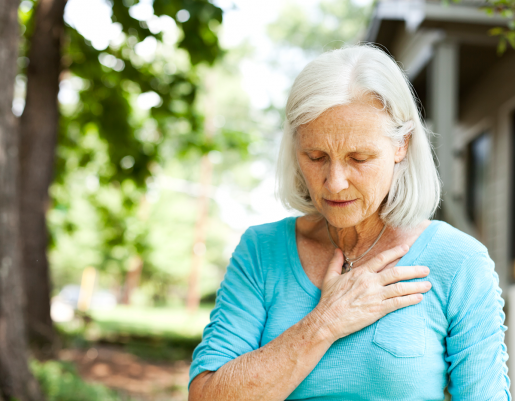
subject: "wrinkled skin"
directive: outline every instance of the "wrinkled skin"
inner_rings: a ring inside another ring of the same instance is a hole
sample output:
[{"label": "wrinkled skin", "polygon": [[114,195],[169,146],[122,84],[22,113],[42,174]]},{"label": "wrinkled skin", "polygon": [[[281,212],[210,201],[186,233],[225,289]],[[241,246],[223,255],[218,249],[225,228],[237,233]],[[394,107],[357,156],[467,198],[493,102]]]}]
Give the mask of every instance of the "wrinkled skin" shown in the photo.
[{"label": "wrinkled skin", "polygon": [[[408,140],[402,147],[396,147],[389,138],[384,135],[384,127],[389,123],[389,117],[386,111],[382,110],[382,104],[375,98],[367,97],[360,101],[330,109],[313,121],[298,128],[296,142],[296,155],[302,173],[304,177],[314,206],[338,232],[332,237],[340,240],[338,244],[348,257],[357,256],[366,250],[377,236],[384,224],[379,218],[379,206],[388,193],[392,181],[394,165],[404,159],[407,151]],[[345,207],[330,206],[326,201],[355,200],[352,204]]]}]

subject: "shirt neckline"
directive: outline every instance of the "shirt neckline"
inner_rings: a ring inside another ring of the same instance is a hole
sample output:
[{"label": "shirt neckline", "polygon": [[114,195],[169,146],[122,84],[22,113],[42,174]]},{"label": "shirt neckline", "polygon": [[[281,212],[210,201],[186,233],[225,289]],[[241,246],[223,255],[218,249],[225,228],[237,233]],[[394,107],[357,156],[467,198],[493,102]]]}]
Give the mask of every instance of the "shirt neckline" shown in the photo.
[{"label": "shirt neckline", "polygon": [[[313,284],[305,272],[301,264],[296,241],[296,221],[299,216],[294,216],[286,219],[286,231],[285,235],[287,242],[288,253],[289,253],[290,266],[297,281],[302,288],[311,296],[319,301],[321,294],[321,290]],[[397,264],[408,266],[414,262],[425,248],[427,244],[433,236],[441,222],[438,220],[431,220],[430,224],[420,235],[415,241],[406,254],[401,258]]]}]

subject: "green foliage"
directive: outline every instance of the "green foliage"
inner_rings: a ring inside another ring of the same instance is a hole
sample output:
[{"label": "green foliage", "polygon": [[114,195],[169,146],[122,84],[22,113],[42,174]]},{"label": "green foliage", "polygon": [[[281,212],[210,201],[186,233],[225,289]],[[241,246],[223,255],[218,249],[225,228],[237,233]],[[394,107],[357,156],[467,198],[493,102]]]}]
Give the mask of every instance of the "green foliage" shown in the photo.
[{"label": "green foliage", "polygon": [[[174,286],[177,297],[184,292],[191,261],[191,249],[193,241],[193,230],[196,217],[196,203],[194,198],[187,194],[164,189],[157,194],[147,193],[127,181],[119,185],[99,185],[94,179],[95,164],[104,153],[98,145],[98,137],[92,136],[95,157],[86,168],[71,170],[62,185],[54,183],[51,188],[51,195],[55,202],[54,208],[49,211],[47,217],[56,245],[50,253],[53,275],[57,288],[71,282],[79,283],[83,268],[89,265],[96,267],[102,274],[100,285],[105,288],[116,288],[124,279],[132,255],[140,255],[144,261],[141,287],[135,295],[143,303],[165,304],[172,299],[169,287]],[[207,238],[206,268],[201,285],[202,293],[213,291],[213,286],[217,286],[226,263],[222,253],[229,230],[218,216],[216,205],[212,203],[210,209],[210,222]],[[186,161],[171,160],[159,175],[192,182],[198,181],[198,169],[195,160]],[[123,200],[135,198],[131,207],[123,204]],[[158,183],[148,183],[152,188]]]},{"label": "green foliage", "polygon": [[[154,10],[154,15],[159,16],[165,15],[173,17],[182,29],[184,34],[181,40],[178,44],[178,47],[186,50],[190,57],[192,65],[195,65],[205,61],[211,64],[220,57],[222,51],[219,46],[218,39],[216,32],[216,27],[222,23],[222,10],[206,0],[155,0],[153,4]],[[129,0],[122,1],[112,1],[114,18],[113,20],[122,24],[124,32],[128,32],[132,29],[135,34],[142,40],[149,36],[159,36],[152,33],[149,29],[146,23],[140,23],[130,16],[129,11],[130,6],[136,5],[139,1]],[[188,11],[190,17],[187,21],[181,22],[177,20],[176,15],[180,10],[184,10]]]},{"label": "green foliage", "polygon": [[[78,106],[63,116],[61,134],[59,144],[77,149],[77,143],[69,135],[69,126],[74,125],[85,129],[90,124],[95,125],[101,139],[106,142],[111,166],[101,178],[102,182],[133,180],[137,186],[143,186],[145,178],[151,175],[150,168],[151,163],[160,161],[159,146],[165,139],[175,139],[178,157],[194,149],[201,155],[212,150],[238,149],[245,153],[248,142],[244,134],[238,132],[239,141],[235,145],[233,132],[221,132],[216,144],[211,144],[204,132],[204,117],[196,108],[197,92],[203,83],[196,66],[202,63],[212,64],[222,56],[215,29],[222,21],[222,10],[205,0],[157,0],[153,3],[155,16],[169,16],[176,20],[178,38],[174,41],[173,35],[151,30],[145,21],[138,21],[130,16],[129,9],[136,1],[113,1],[113,21],[121,25],[122,39],[120,43],[112,44],[102,51],[95,49],[73,28],[67,26],[67,42],[64,50],[63,61],[72,76],[81,78],[83,83]],[[139,94],[152,92],[160,97],[160,103],[151,109],[148,115],[135,116],[132,100]],[[157,49],[155,57],[144,59],[136,53],[137,46],[148,40],[155,41]],[[176,16],[180,10],[188,10],[189,20],[180,23]],[[152,135],[142,136],[149,121],[154,121]],[[57,178],[61,177],[64,173],[61,167],[65,161],[58,159]]]},{"label": "green foliage", "polygon": [[[190,1],[191,11],[189,20],[177,28],[188,26],[192,33],[207,32],[210,40],[191,44],[186,38],[186,32],[178,32],[183,38],[175,45],[161,33],[152,33],[147,26],[129,15],[129,2],[113,2],[113,20],[121,24],[123,41],[102,51],[93,48],[74,28],[67,27],[67,39],[63,59],[72,75],[83,80],[79,105],[63,116],[59,145],[77,148],[77,143],[68,135],[70,123],[85,129],[90,124],[95,125],[99,135],[107,144],[111,167],[102,178],[104,182],[132,180],[139,186],[143,186],[145,178],[150,175],[149,166],[151,162],[159,160],[157,147],[162,137],[177,135],[174,124],[178,119],[187,121],[190,128],[189,136],[196,137],[203,136],[202,118],[193,108],[200,80],[193,66],[201,62],[213,63],[221,54],[217,39],[209,27],[210,20],[221,22],[221,10],[206,1]],[[151,109],[150,116],[156,123],[156,133],[151,140],[138,137],[137,132],[143,128],[143,119],[135,119],[131,100],[135,95],[152,92],[159,96],[161,103]],[[154,59],[144,60],[135,51],[137,45],[151,38],[156,42],[158,48]],[[162,1],[154,1],[155,14],[169,12],[172,17],[185,5],[180,1]],[[58,160],[57,178],[63,175],[61,167],[65,161]],[[176,49],[171,52],[165,51],[168,46]]]},{"label": "green foliage", "polygon": [[[74,28],[66,24],[62,54],[62,82],[73,87],[78,96],[77,103],[61,104],[60,128],[57,147],[54,183],[50,190],[53,205],[48,215],[51,237],[51,259],[53,274],[59,285],[80,280],[80,273],[85,266],[92,265],[110,277],[103,285],[122,283],[131,257],[138,255],[144,259],[143,282],[151,279],[157,283],[153,289],[156,302],[167,298],[168,286],[182,280],[189,267],[192,238],[191,228],[195,219],[191,198],[186,202],[188,210],[180,209],[189,219],[182,230],[180,256],[172,254],[172,263],[156,256],[166,245],[164,241],[175,241],[173,235],[151,243],[150,230],[160,231],[159,224],[170,219],[152,216],[152,208],[146,198],[153,175],[167,165],[171,159],[183,159],[195,172],[200,156],[213,151],[222,152],[237,160],[247,157],[252,136],[229,125],[216,131],[216,135],[206,135],[203,108],[199,103],[199,94],[205,93],[205,74],[221,61],[224,53],[219,45],[217,33],[222,22],[222,10],[206,0],[154,0],[154,19],[165,17],[173,28],[164,31],[154,28],[149,21],[139,21],[132,17],[130,8],[139,0],[112,1],[112,21],[120,27],[120,37],[103,50],[97,49]],[[40,2],[33,0],[30,8],[26,0],[18,12],[24,36],[20,55],[27,56],[35,20],[35,9]],[[148,110],[143,110],[136,105],[140,94],[151,94],[160,101]],[[139,55],[136,49],[145,41],[155,43],[156,53],[146,58]],[[219,250],[214,257],[208,256],[209,263],[220,262]],[[20,63],[20,74],[24,75],[26,63]],[[183,268],[177,279],[170,274],[180,271],[177,266]],[[213,246],[222,247],[224,242],[214,240]],[[177,196],[167,207],[181,207],[173,204]]]},{"label": "green foliage", "polygon": [[[239,80],[239,62],[253,51],[248,45],[226,53],[220,48],[217,36],[223,20],[221,10],[206,0],[157,0],[153,2],[154,18],[141,22],[132,17],[130,8],[139,1],[119,0],[111,2],[113,8],[112,21],[120,27],[121,35],[104,49],[97,49],[73,27],[66,25],[62,53],[62,87],[72,87],[77,101],[59,105],[61,111],[54,181],[50,189],[51,203],[47,216],[51,242],[49,254],[55,294],[64,284],[79,283],[83,269],[93,265],[99,272],[99,286],[120,293],[131,259],[138,255],[144,260],[139,288],[132,294],[136,305],[170,306],[184,299],[191,262],[194,226],[198,213],[195,193],[161,186],[160,181],[163,177],[193,185],[199,181],[200,155],[208,154],[219,161],[213,167],[212,186],[236,186],[245,197],[260,181],[249,172],[251,162],[258,149],[264,149],[267,158],[273,158],[270,144],[277,136],[280,120],[251,112],[249,100]],[[210,201],[209,223],[200,285],[201,295],[213,293],[221,280],[227,262],[232,230],[222,221],[215,201]],[[36,1],[31,9],[24,1],[19,13],[24,37],[21,52],[22,58],[27,55],[34,24]],[[142,109],[138,104],[139,95],[153,93],[159,100],[151,109]],[[145,58],[138,49],[145,41],[154,41],[156,52]],[[173,28],[159,32],[151,23],[155,18],[166,18]],[[215,129],[206,135],[209,119],[216,120]],[[215,105],[212,115],[205,116],[208,102]],[[20,75],[24,75],[26,63],[20,60]]]},{"label": "green foliage", "polygon": [[[515,50],[515,25],[509,29],[499,27],[493,28],[488,31],[489,36],[499,36],[499,41],[498,45],[497,50],[498,55],[502,55],[506,52],[508,43]],[[515,23],[515,19],[513,22]]]},{"label": "green foliage", "polygon": [[515,0],[487,0],[488,5],[481,9],[490,15],[498,14],[508,19],[508,27],[496,27],[489,30],[488,34],[492,36],[499,36],[499,42],[497,51],[500,56],[506,52],[508,43],[515,51]]},{"label": "green foliage", "polygon": [[[506,52],[508,43],[515,51],[515,0],[487,0],[486,5],[479,8],[490,16],[497,15],[507,18],[507,27],[496,27],[488,30],[488,34],[491,36],[499,36],[499,41],[497,51],[499,56]],[[462,0],[452,0],[455,2],[459,2]]]},{"label": "green foliage", "polygon": [[40,362],[36,360],[32,360],[30,365],[33,373],[40,384],[47,401],[120,401],[121,399],[116,392],[101,385],[85,383],[78,375],[73,365],[70,363],[55,361]]}]

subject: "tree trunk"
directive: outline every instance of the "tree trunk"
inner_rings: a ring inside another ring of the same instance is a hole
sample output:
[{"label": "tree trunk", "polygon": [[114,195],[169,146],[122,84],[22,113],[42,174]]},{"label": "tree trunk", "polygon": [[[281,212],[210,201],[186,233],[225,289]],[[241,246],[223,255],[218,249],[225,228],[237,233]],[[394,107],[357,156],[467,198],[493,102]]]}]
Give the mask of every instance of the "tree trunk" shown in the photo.
[{"label": "tree trunk", "polygon": [[19,253],[18,198],[17,176],[18,170],[18,135],[15,117],[11,112],[13,98],[14,82],[17,67],[16,63],[19,43],[18,0],[0,0],[0,163],[0,324],[0,400],[38,401],[42,399],[38,384],[30,372],[27,362],[27,348],[22,308],[22,284]]},{"label": "tree trunk", "polygon": [[49,201],[48,189],[53,177],[54,157],[57,139],[59,116],[57,96],[59,88],[59,77],[61,70],[61,40],[64,29],[63,15],[66,0],[38,0],[36,12],[35,29],[31,40],[29,54],[29,64],[27,72],[27,90],[26,105],[20,120],[21,137],[20,152],[21,191],[20,218],[22,261],[25,291],[27,295],[26,317],[29,341],[46,355],[52,355],[55,340],[54,331],[50,315],[50,280],[47,256],[48,237],[45,216]]},{"label": "tree trunk", "polygon": [[198,199],[198,213],[194,233],[194,239],[192,257],[192,263],[189,277],[187,299],[186,305],[188,312],[192,314],[196,313],[200,304],[200,282],[201,268],[206,250],[205,241],[206,243],[206,235],[209,217],[209,195],[212,172],[212,165],[207,155],[204,155],[201,160],[201,180],[200,184],[201,192]]},{"label": "tree trunk", "polygon": [[143,267],[143,259],[138,255],[132,257],[129,263],[129,269],[126,275],[124,289],[121,300],[121,304],[127,305],[131,305],[131,299],[133,291],[138,287]]}]

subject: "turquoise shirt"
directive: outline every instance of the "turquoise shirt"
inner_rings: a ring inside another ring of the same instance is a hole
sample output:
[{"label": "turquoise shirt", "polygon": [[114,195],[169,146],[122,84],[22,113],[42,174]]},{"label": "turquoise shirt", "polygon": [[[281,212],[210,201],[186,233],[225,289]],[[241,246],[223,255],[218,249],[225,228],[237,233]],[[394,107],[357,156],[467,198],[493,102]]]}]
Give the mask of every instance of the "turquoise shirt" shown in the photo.
[{"label": "turquoise shirt", "polygon": [[[421,302],[392,312],[370,325],[333,343],[314,369],[289,396],[287,400],[443,400],[446,385],[454,400],[510,400],[506,361],[508,356],[504,342],[504,303],[493,263],[482,243],[442,221],[433,220],[398,264],[403,265],[425,265],[431,269],[428,277],[406,281],[431,281],[432,287]],[[251,227],[244,233],[231,259],[217,296],[210,323],[205,328],[202,341],[194,351],[189,382],[203,370],[215,371],[231,360],[265,345],[303,318],[317,306],[322,292],[309,280],[301,265],[295,238],[295,216],[277,222]]]}]

